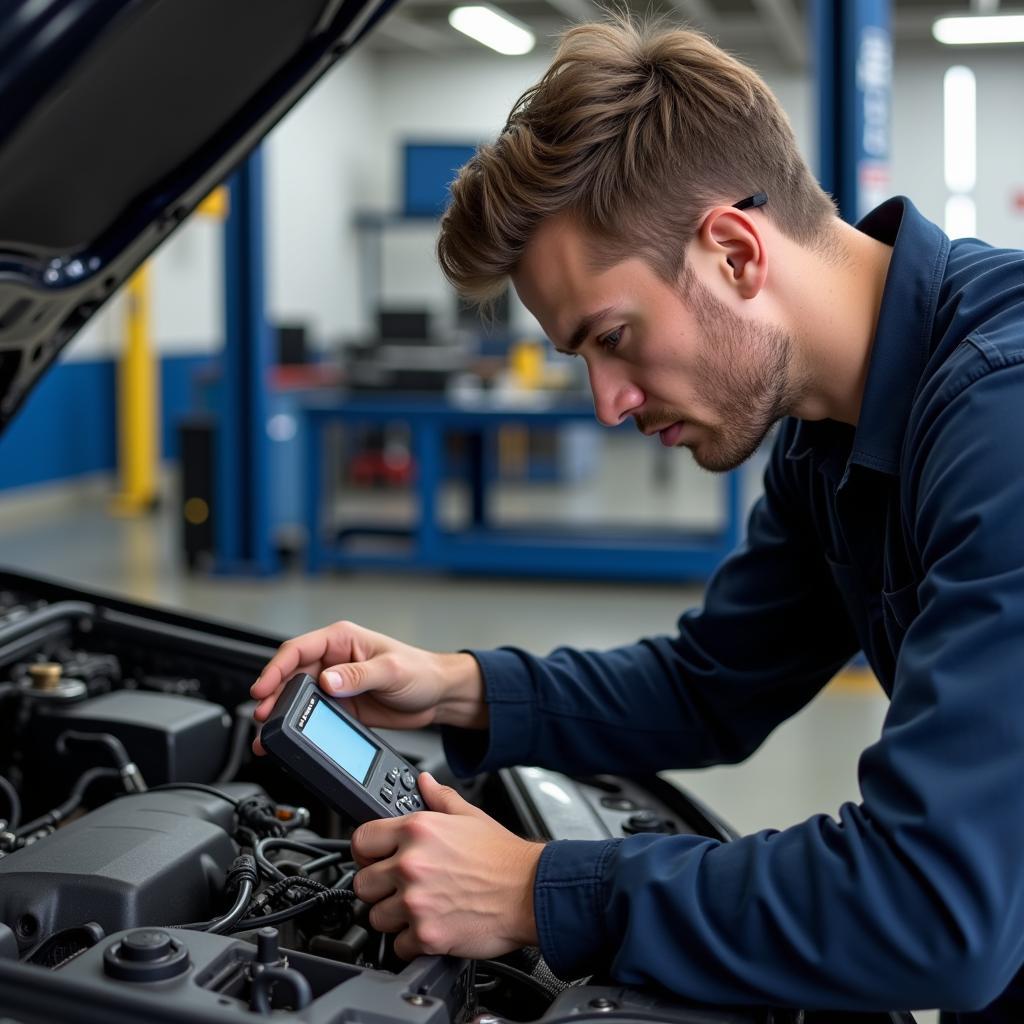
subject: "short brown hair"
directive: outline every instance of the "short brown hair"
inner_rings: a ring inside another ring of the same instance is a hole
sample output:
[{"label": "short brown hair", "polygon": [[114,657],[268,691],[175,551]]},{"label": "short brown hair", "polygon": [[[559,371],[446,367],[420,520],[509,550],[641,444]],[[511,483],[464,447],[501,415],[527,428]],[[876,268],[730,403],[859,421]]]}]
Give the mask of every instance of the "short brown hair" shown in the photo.
[{"label": "short brown hair", "polygon": [[756,73],[696,31],[639,24],[625,18],[573,27],[564,34],[550,69],[515,104],[504,130],[493,144],[481,146],[452,185],[452,201],[441,223],[437,257],[446,276],[460,293],[481,303],[498,295],[541,221],[566,212],[596,239],[595,265],[606,267],[630,256],[643,256],[664,280],[676,281],[683,269],[683,251],[709,207],[763,191],[770,197],[764,212],[791,238],[806,245],[821,240],[835,215],[834,205],[815,180],[798,149],[788,119],[771,91]]}]

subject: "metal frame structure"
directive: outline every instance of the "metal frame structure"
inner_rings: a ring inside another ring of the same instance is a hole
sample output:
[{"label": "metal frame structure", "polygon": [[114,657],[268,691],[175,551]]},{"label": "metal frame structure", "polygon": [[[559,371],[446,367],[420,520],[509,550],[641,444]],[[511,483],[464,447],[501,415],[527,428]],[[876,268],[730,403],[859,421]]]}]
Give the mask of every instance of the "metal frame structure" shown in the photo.
[{"label": "metal frame structure", "polygon": [[892,66],[891,45],[891,0],[814,0],[810,8],[818,112],[819,182],[836,198],[842,218],[853,223],[888,196],[889,118]]},{"label": "metal frame structure", "polygon": [[[704,533],[664,527],[589,528],[578,524],[505,528],[494,525],[489,514],[487,489],[491,476],[484,468],[485,435],[509,424],[554,428],[571,421],[593,421],[593,408],[587,403],[536,408],[461,408],[440,400],[351,400],[309,403],[301,411],[305,421],[306,524],[308,533],[307,566],[312,573],[328,568],[378,568],[489,573],[510,575],[679,581],[706,578],[739,541],[742,533],[741,479],[739,470],[723,477],[724,514],[721,529]],[[326,427],[395,424],[406,423],[411,431],[416,472],[417,522],[412,530],[391,529],[368,523],[348,525],[340,531],[333,522],[325,484]],[[445,437],[456,432],[471,438],[473,465],[470,472],[471,512],[469,527],[456,531],[444,529],[439,518],[440,491],[444,482]],[[371,537],[406,541],[400,553],[359,550],[359,542]]]},{"label": "metal frame structure", "polygon": [[269,378],[273,362],[270,327],[266,319],[265,306],[262,154],[257,148],[230,180],[230,211],[226,220],[224,242],[225,334],[215,459],[215,499],[214,518],[217,571],[226,573],[267,575],[278,570],[278,559],[273,543],[270,509],[269,470],[271,455],[267,424]]},{"label": "metal frame structure", "polygon": [[[309,533],[308,566],[313,572],[330,566],[411,568],[590,577],[670,579],[706,578],[741,538],[739,476],[727,477],[725,525],[716,535],[702,536],[676,531],[597,531],[578,528],[511,530],[494,528],[487,514],[486,476],[478,461],[471,481],[472,527],[454,534],[443,530],[437,517],[437,499],[442,480],[445,433],[459,431],[473,437],[477,454],[484,452],[483,436],[505,423],[552,425],[593,416],[590,407],[519,410],[465,410],[439,402],[406,403],[393,400],[361,400],[306,407],[306,522]],[[270,445],[265,429],[271,360],[270,333],[264,314],[262,176],[261,158],[256,152],[232,179],[231,210],[225,237],[226,325],[224,383],[217,456],[216,535],[218,568],[223,572],[272,573],[279,567],[272,536],[268,472]],[[837,198],[842,216],[854,221],[873,203],[872,187],[884,180],[888,150],[888,108],[891,65],[888,28],[891,0],[814,0],[810,9],[819,110],[820,181]],[[351,542],[359,535],[389,533],[377,526],[354,527],[335,539],[328,536],[322,496],[325,427],[330,424],[380,424],[399,420],[411,426],[418,473],[419,524],[409,534],[408,554],[370,554],[355,552]]]}]

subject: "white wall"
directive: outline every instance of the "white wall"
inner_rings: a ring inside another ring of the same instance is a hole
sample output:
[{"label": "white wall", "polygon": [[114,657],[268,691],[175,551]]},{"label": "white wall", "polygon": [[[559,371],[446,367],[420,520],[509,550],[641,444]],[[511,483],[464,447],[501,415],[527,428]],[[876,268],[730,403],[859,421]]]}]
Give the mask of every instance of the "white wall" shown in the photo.
[{"label": "white wall", "polygon": [[[390,55],[357,52],[343,60],[271,135],[265,145],[268,305],[271,318],[307,321],[315,341],[327,343],[366,331],[369,299],[353,217],[358,210],[397,211],[401,202],[401,154],[404,141],[477,142],[495,137],[516,97],[544,71],[550,55],[544,51],[519,59],[481,53],[472,56]],[[909,194],[925,214],[942,224],[946,196],[942,170],[942,76],[951,63],[967,63],[978,78],[978,234],[993,244],[1024,247],[1024,216],[1010,207],[1014,191],[1024,188],[1024,135],[1020,105],[1024,90],[1024,62],[1017,51],[945,51],[923,48],[897,50],[893,96],[892,191]],[[209,351],[219,348],[222,330],[221,229],[217,222],[193,218],[154,257],[154,308],[156,340],[162,351]],[[443,323],[454,304],[434,262],[435,224],[422,222],[389,229],[384,235],[384,275],[381,299],[390,304],[432,305]],[[810,79],[754,54],[747,55],[777,93],[813,166],[815,160],[814,99]],[[121,312],[116,301],[72,345],[72,359],[114,354],[119,346]],[[521,308],[514,321],[525,331],[537,328]]]},{"label": "white wall", "polygon": [[[1013,207],[1014,194],[1024,190],[1024,117],[1020,108],[1024,90],[1024,64],[1018,50],[959,50],[924,46],[896,49],[892,104],[891,193],[909,195],[924,214],[942,225],[944,217],[942,78],[948,66],[962,62],[976,70],[978,92],[978,235],[995,245],[1024,248],[1024,215]],[[500,130],[513,100],[544,71],[549,55],[510,59],[482,54],[471,58],[382,55],[375,64],[378,106],[375,187],[368,195],[383,208],[394,208],[400,200],[401,143],[411,140],[468,141],[491,138]],[[393,229],[386,234],[384,297],[388,302],[434,302],[440,310],[448,310],[448,299],[432,256],[433,226]],[[757,52],[742,55],[760,71],[789,114],[798,142],[813,168],[817,159],[815,95],[810,76],[795,73]],[[524,311],[517,320],[522,327],[535,327]]]},{"label": "white wall", "polygon": [[[427,140],[475,144],[493,139],[499,133],[516,98],[542,75],[551,57],[546,51],[519,58],[489,56],[483,50],[478,57],[381,55],[375,66],[378,109],[375,186],[368,196],[376,208],[393,210],[401,206],[401,155],[404,142]],[[450,317],[454,303],[432,255],[437,225],[411,223],[389,228],[383,235],[385,272],[381,291],[384,303],[427,305],[434,310],[436,319],[443,323]],[[787,73],[769,61],[760,67],[789,114],[799,141],[807,152],[813,146],[809,81],[805,77]],[[540,334],[537,323],[520,304],[514,303],[512,324],[524,332]]]},{"label": "white wall", "polygon": [[1024,93],[1024,62],[1018,49],[992,50],[948,48],[938,52],[931,48],[895,52],[892,116],[892,187],[894,194],[907,194],[926,216],[943,226],[946,195],[943,167],[943,77],[948,67],[961,63],[973,69],[977,80],[978,123],[977,128],[978,172],[976,192],[978,236],[994,245],[1024,248],[1024,216],[1010,206],[1014,190],[1024,190],[1024,115],[1021,104]]},{"label": "white wall", "polygon": [[352,223],[356,210],[366,205],[373,190],[376,170],[374,125],[377,117],[376,81],[370,56],[357,52],[344,59],[273,132],[266,144],[267,249],[268,315],[275,321],[306,321],[314,341],[329,342],[341,335],[350,335],[364,328],[357,248]]},{"label": "white wall", "polygon": [[[315,345],[363,329],[354,236],[351,227],[354,210],[365,203],[375,105],[371,57],[357,52],[340,62],[270,134],[264,144],[267,307],[270,319],[307,322]],[[163,354],[219,351],[223,334],[223,230],[220,221],[197,213],[179,228],[152,257],[152,303],[155,344]],[[93,359],[117,355],[123,334],[123,302],[116,296],[66,350],[66,359]]]},{"label": "white wall", "polygon": [[[502,127],[516,98],[543,73],[550,59],[547,52],[520,57],[481,54],[465,57],[421,55],[410,56],[380,55],[375,66],[377,121],[375,189],[367,198],[377,209],[398,210],[402,202],[402,147],[406,142],[433,141],[476,144],[493,139]],[[389,228],[382,234],[384,271],[380,294],[385,305],[421,305],[431,309],[439,328],[451,323],[456,303],[436,264],[433,254],[437,224],[412,222]],[[512,322],[525,332],[540,332],[534,319],[516,302]]]}]

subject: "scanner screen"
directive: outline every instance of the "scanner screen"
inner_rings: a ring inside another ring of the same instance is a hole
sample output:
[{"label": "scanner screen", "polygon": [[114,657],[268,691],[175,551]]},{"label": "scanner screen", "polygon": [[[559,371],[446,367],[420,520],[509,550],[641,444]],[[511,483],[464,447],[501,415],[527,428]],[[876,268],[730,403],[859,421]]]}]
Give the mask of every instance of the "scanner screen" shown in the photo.
[{"label": "scanner screen", "polygon": [[365,783],[378,748],[367,740],[322,700],[318,700],[303,729],[303,734],[328,757],[361,783]]}]

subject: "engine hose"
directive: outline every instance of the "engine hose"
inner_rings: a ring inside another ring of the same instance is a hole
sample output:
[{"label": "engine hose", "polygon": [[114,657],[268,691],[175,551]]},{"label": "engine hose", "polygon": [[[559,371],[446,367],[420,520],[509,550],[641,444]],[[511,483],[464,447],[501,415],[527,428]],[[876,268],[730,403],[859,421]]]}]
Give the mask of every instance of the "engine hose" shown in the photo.
[{"label": "engine hose", "polygon": [[284,878],[276,882],[261,893],[257,902],[261,905],[266,905],[272,903],[282,894],[293,888],[298,889],[304,889],[312,893],[329,891],[330,887],[305,876],[298,875]]},{"label": "engine hose", "polygon": [[17,837],[21,838],[43,828],[55,827],[82,804],[87,790],[92,783],[101,779],[121,780],[121,773],[115,768],[92,768],[83,773],[76,782],[68,799],[56,808],[17,829],[15,833]]},{"label": "engine hose", "polygon": [[347,859],[346,854],[342,852],[334,852],[315,859],[302,865],[303,870],[308,874],[314,873],[335,865],[345,863]]},{"label": "engine hose", "polygon": [[216,779],[217,785],[233,781],[241,767],[249,741],[252,729],[251,709],[255,706],[255,702],[245,702],[235,708],[233,729],[230,741],[228,758]]},{"label": "engine hose", "polygon": [[91,620],[96,617],[97,610],[95,605],[77,601],[62,601],[44,607],[11,623],[0,626],[0,645],[5,645],[23,638],[26,633],[36,631],[43,627],[56,626],[59,632],[68,632],[67,626],[73,618]]},{"label": "engine hose", "polygon": [[147,788],[139,768],[132,760],[121,740],[110,733],[94,733],[71,730],[66,730],[59,735],[56,744],[58,752],[62,755],[66,754],[68,743],[100,744],[108,750],[118,769],[127,792],[145,792]]},{"label": "engine hose", "polygon": [[236,813],[239,824],[252,829],[263,836],[276,838],[284,836],[285,826],[277,816],[277,807],[266,795],[254,795],[238,800],[236,807]]},{"label": "engine hose", "polygon": [[225,894],[229,895],[237,889],[238,894],[230,910],[222,917],[203,922],[195,922],[170,926],[183,929],[221,933],[231,928],[242,916],[248,908],[255,888],[259,881],[259,873],[254,857],[242,853],[234,861],[227,874],[225,885]]},{"label": "engine hose", "polygon": [[272,1008],[270,994],[273,985],[286,985],[289,989],[294,1010],[303,1010],[312,1000],[312,991],[308,981],[302,974],[293,968],[274,966],[267,966],[254,975],[251,982],[251,994],[250,1005],[252,1010],[263,1015],[270,1015]]},{"label": "engine hose", "polygon": [[284,873],[268,859],[267,854],[270,849],[282,849],[306,854],[321,860],[323,853],[332,852],[310,842],[301,841],[277,836],[264,838],[258,841],[254,850],[254,854],[261,870],[267,877],[279,880],[285,877]]},{"label": "engine hose", "polygon": [[7,798],[9,805],[9,810],[6,829],[10,832],[16,832],[20,823],[21,813],[21,802],[18,794],[12,783],[5,777],[0,774],[0,790],[2,790]]},{"label": "engine hose", "polygon": [[311,898],[284,910],[265,916],[240,920],[232,927],[231,931],[242,931],[274,924],[294,918],[310,910],[332,903],[352,901],[356,899],[355,893],[350,890],[329,889],[323,892],[319,892]]},{"label": "engine hose", "polygon": [[205,930],[211,934],[222,934],[230,930],[235,923],[242,918],[248,908],[254,889],[253,882],[247,879],[241,883],[235,903],[224,917],[214,922]]},{"label": "engine hose", "polygon": [[348,863],[352,866],[345,865],[346,869],[340,876],[337,881],[332,887],[338,889],[347,889],[351,888],[353,880],[358,870],[352,861]]}]

